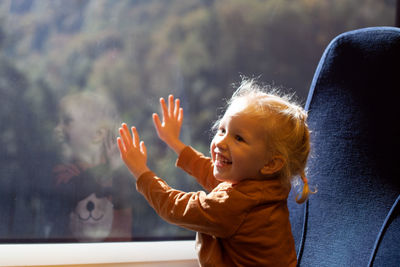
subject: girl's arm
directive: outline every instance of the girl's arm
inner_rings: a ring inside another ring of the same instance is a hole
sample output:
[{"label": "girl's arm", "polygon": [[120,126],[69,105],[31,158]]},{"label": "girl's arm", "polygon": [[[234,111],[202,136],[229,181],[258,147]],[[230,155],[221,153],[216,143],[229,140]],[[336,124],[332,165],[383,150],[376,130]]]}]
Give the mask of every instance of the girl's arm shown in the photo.
[{"label": "girl's arm", "polygon": [[[180,99],[174,99],[174,95],[169,95],[168,100],[168,106],[163,98],[160,99],[160,104],[162,112],[163,118],[162,122],[157,114],[153,114],[153,121],[159,138],[165,142],[179,156],[177,165],[196,178],[199,183],[206,189],[210,191],[219,183],[212,174],[212,169],[210,172],[211,165],[211,161],[203,156],[196,152],[192,153],[182,153],[187,146],[182,142],[181,142],[179,138],[181,127],[183,120],[183,110],[180,106]],[[191,151],[191,149],[186,149]]]},{"label": "girl's arm", "polygon": [[168,100],[168,108],[165,101],[162,97],[160,100],[160,104],[162,112],[163,118],[162,123],[157,113],[153,113],[153,120],[158,136],[162,140],[179,156],[182,151],[186,146],[179,138],[182,123],[183,119],[183,110],[180,106],[180,102],[179,98],[174,100],[174,95],[169,95]]},{"label": "girl's arm", "polygon": [[186,147],[181,153],[175,165],[185,170],[189,174],[196,178],[199,184],[203,186],[207,191],[213,190],[220,182],[216,180],[213,174],[213,167],[212,162],[210,158],[205,156],[191,147]]},{"label": "girl's arm", "polygon": [[172,188],[163,180],[151,172],[147,172],[138,179],[136,186],[138,191],[142,194],[157,213],[165,220],[169,222],[191,230],[225,238],[230,236],[235,233],[247,215],[246,209],[250,201],[245,201],[240,193],[232,192],[231,188],[222,189],[218,191],[207,194],[203,191],[193,192],[184,192]]}]

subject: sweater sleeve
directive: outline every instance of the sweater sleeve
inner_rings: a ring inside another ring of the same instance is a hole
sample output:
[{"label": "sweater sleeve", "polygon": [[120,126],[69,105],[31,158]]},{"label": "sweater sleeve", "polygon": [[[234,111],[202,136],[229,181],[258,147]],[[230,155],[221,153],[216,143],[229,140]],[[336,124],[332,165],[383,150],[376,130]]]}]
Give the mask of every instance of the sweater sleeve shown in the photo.
[{"label": "sweater sleeve", "polygon": [[216,180],[213,174],[213,164],[210,158],[205,156],[188,145],[180,154],[175,165],[181,168],[189,174],[196,178],[199,184],[203,186],[207,191],[210,191],[217,186],[220,182]]},{"label": "sweater sleeve", "polygon": [[164,181],[158,177],[152,172],[146,172],[138,178],[136,186],[138,191],[144,196],[155,211],[166,221],[194,231],[210,234],[220,238],[228,237],[235,233],[247,214],[240,205],[235,204],[229,194],[230,189],[219,189],[207,194],[203,191],[193,192],[188,193],[173,189]]}]

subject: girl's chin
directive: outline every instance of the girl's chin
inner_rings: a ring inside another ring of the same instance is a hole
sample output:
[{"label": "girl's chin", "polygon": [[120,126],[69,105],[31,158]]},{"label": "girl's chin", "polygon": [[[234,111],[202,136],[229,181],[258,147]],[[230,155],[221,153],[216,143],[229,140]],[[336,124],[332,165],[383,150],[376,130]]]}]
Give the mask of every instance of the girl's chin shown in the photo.
[{"label": "girl's chin", "polygon": [[213,174],[216,180],[220,181],[222,181],[220,182],[225,181],[224,176],[219,173],[219,172],[214,170]]},{"label": "girl's chin", "polygon": [[214,175],[215,179],[219,181],[220,182],[227,182],[231,183],[232,181],[227,177],[218,172],[214,172]]}]

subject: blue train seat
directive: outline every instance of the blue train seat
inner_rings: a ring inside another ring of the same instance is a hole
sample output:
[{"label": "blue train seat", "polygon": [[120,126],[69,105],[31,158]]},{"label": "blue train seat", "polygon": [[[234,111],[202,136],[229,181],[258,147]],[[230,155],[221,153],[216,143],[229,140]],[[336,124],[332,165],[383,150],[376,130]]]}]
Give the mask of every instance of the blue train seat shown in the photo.
[{"label": "blue train seat", "polygon": [[299,266],[386,266],[400,266],[400,206],[399,202],[400,184],[400,101],[398,97],[400,89],[400,29],[392,27],[371,27],[343,33],[332,40],[324,52],[314,75],[306,105],[309,115],[308,121],[311,131],[312,150],[308,164],[308,177],[311,185],[317,186],[318,192],[310,197],[307,203],[299,205],[294,202],[294,193],[290,196],[288,205],[291,212],[291,222],[298,252]]}]

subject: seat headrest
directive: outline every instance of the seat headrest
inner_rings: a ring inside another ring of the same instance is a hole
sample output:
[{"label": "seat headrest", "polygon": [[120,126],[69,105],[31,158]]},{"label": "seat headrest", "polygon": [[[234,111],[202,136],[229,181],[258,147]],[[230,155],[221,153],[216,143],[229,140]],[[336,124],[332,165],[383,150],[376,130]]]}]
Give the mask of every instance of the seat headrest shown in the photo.
[{"label": "seat headrest", "polygon": [[307,102],[306,107],[309,111],[309,121],[310,127],[313,132],[314,156],[318,164],[311,164],[310,175],[314,172],[326,171],[327,168],[340,168],[342,173],[341,179],[348,175],[359,178],[358,182],[364,181],[368,172],[381,182],[400,185],[400,177],[396,175],[400,170],[399,158],[400,140],[400,127],[397,127],[400,113],[398,96],[400,91],[400,29],[389,27],[374,27],[348,32],[340,35],[331,42],[324,53],[314,77]]}]

